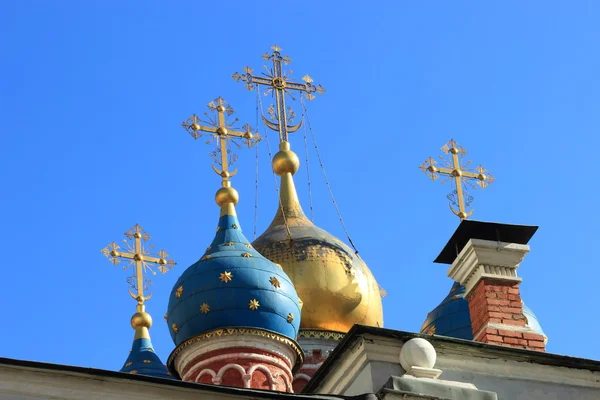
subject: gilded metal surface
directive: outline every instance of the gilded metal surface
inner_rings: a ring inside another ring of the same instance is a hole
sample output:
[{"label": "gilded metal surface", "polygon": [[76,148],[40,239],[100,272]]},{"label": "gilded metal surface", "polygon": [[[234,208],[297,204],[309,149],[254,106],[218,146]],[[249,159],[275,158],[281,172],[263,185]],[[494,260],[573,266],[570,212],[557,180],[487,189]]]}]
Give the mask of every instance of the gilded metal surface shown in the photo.
[{"label": "gilded metal surface", "polygon": [[232,273],[227,271],[224,272],[219,275],[219,278],[222,282],[227,283],[231,281],[232,279]]},{"label": "gilded metal surface", "polygon": [[144,312],[144,302],[152,296],[150,292],[146,297],[143,292],[148,289],[151,284],[151,280],[147,278],[146,274],[157,275],[151,265],[157,265],[156,269],[164,274],[170,270],[176,263],[172,260],[168,258],[168,254],[163,250],[158,251],[157,257],[150,255],[153,245],[148,248],[144,247],[145,242],[149,241],[150,237],[139,224],[135,224],[132,228],[124,233],[128,240],[123,240],[127,250],[123,251],[115,242],[111,243],[101,251],[115,267],[123,260],[130,262],[122,268],[126,270],[129,266],[134,265],[134,275],[127,278],[127,282],[130,284],[129,293],[138,303],[138,312]]},{"label": "gilded metal surface", "polygon": [[241,256],[245,258],[251,258],[252,256],[252,254],[248,253],[242,253]]},{"label": "gilded metal surface", "polygon": [[298,335],[298,339],[304,338],[305,339],[317,338],[318,339],[326,339],[341,340],[345,335],[345,333],[329,331],[327,330],[319,330],[301,329]]},{"label": "gilded metal surface", "polygon": [[270,277],[270,278],[269,282],[276,288],[280,288],[280,284],[279,280],[275,277]]},{"label": "gilded metal surface", "polygon": [[249,308],[254,311],[258,309],[260,305],[258,301],[259,300],[253,299],[249,301]]},{"label": "gilded metal surface", "polygon": [[254,336],[266,338],[280,342],[287,345],[293,349],[297,356],[296,362],[293,371],[297,371],[304,361],[304,353],[297,342],[278,334],[260,329],[244,328],[226,328],[204,333],[193,338],[187,340],[176,347],[170,355],[167,361],[167,365],[170,370],[174,371],[173,363],[178,354],[187,347],[201,341],[209,340],[216,337],[231,336],[242,336],[240,337]]},{"label": "gilded metal surface", "polygon": [[201,313],[206,314],[210,311],[210,307],[207,303],[203,303],[201,306],[200,311],[201,309]]},{"label": "gilded metal surface", "polygon": [[184,289],[183,286],[179,286],[176,291],[175,297],[180,298],[182,294]]},{"label": "gilded metal surface", "polygon": [[[253,243],[254,248],[273,262],[280,264],[292,281],[299,296],[303,301],[300,329],[321,329],[330,331],[347,332],[355,323],[376,326],[383,326],[383,316],[381,298],[378,285],[365,263],[345,244],[307,219],[299,203],[291,172],[281,174],[280,198],[281,202],[275,217],[268,229]],[[347,270],[354,270],[353,274],[347,274]]]},{"label": "gilded metal surface", "polygon": [[[467,151],[455,141],[452,139],[440,149],[446,154],[450,154],[452,158],[450,162],[439,155],[441,166],[436,166],[437,162],[431,156],[418,167],[433,180],[437,180],[440,175],[445,176],[443,184],[450,180],[455,188],[447,197],[450,202],[449,206],[453,213],[462,220],[471,216],[474,210],[467,211],[466,209],[474,199],[467,192],[467,186],[474,188],[476,187],[473,181],[483,189],[495,180],[481,165],[473,169],[468,167],[472,160],[463,163],[462,157],[466,155]],[[457,206],[458,210],[452,207],[452,205]]]},{"label": "gilded metal surface", "polygon": [[271,119],[276,120],[277,123],[271,122],[263,115],[263,122],[271,129],[278,132],[281,141],[288,141],[288,134],[297,130],[302,126],[302,121],[294,125],[288,125],[288,121],[291,122],[295,115],[293,111],[290,107],[286,108],[285,99],[286,95],[293,99],[292,91],[296,91],[304,94],[307,99],[312,100],[315,98],[314,93],[322,94],[326,90],[320,85],[315,86],[311,77],[306,74],[302,79],[303,83],[294,82],[290,80],[292,70],[284,71],[282,67],[282,63],[288,65],[291,61],[290,57],[281,55],[282,50],[278,45],[271,46],[272,54],[266,53],[262,56],[265,61],[272,61],[273,65],[272,70],[265,66],[262,76],[257,76],[252,74],[253,70],[248,66],[243,69],[243,73],[236,72],[231,76],[236,82],[240,81],[244,82],[247,89],[252,90],[259,85],[268,87],[264,95],[274,94],[276,101],[276,107],[270,106],[268,110]]},{"label": "gilded metal surface", "polygon": [[234,176],[237,172],[237,168],[230,172],[229,167],[237,161],[237,156],[229,149],[227,149],[227,142],[230,141],[240,148],[242,147],[237,141],[241,139],[246,146],[251,147],[260,141],[262,137],[257,133],[253,133],[250,125],[246,124],[242,127],[243,131],[237,131],[232,128],[238,122],[237,118],[230,123],[225,116],[231,116],[235,112],[222,97],[218,97],[207,105],[211,113],[206,112],[204,121],[194,114],[181,124],[190,134],[195,139],[202,137],[203,133],[208,134],[211,138],[205,143],[209,144],[216,140],[218,145],[215,150],[210,153],[218,166],[212,165],[214,171],[222,177],[223,184],[224,188],[230,177]]},{"label": "gilded metal surface", "polygon": [[289,313],[287,317],[287,322],[290,323],[294,320],[294,317],[292,313]]},{"label": "gilded metal surface", "polygon": [[175,324],[177,323],[173,323],[172,325],[172,329],[176,334],[179,330],[179,329],[177,325]]}]

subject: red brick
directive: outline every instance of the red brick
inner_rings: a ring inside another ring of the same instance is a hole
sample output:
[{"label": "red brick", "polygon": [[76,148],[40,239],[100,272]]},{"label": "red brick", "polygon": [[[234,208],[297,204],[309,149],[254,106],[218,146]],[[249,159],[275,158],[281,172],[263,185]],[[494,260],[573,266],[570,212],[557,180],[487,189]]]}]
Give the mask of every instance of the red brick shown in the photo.
[{"label": "red brick", "polygon": [[507,319],[511,319],[513,318],[513,314],[509,313],[497,312],[489,312],[489,316],[495,318]]},{"label": "red brick", "polygon": [[484,342],[492,341],[499,342],[504,342],[503,337],[496,335],[484,335],[481,341]]},{"label": "red brick", "polygon": [[527,340],[517,338],[509,337],[504,337],[504,343],[514,344],[516,345],[527,346],[528,342]]},{"label": "red brick", "polygon": [[522,338],[523,338],[523,334],[521,332],[505,330],[499,330],[498,333],[499,335],[507,337]]},{"label": "red brick", "polygon": [[[515,307],[523,309],[522,308],[522,303],[519,301],[510,301],[509,305],[512,307]],[[511,296],[510,294],[509,297]]]},{"label": "red brick", "polygon": [[485,297],[490,298],[495,298],[497,297],[497,293],[493,292],[486,292],[485,295]]},{"label": "red brick", "polygon": [[501,310],[501,308],[497,306],[491,305],[489,306],[487,306],[486,309],[489,312],[500,312]]},{"label": "red brick", "polygon": [[508,299],[508,296],[510,295],[503,293],[497,293],[497,298],[500,299]]},{"label": "red brick", "polygon": [[541,341],[543,342],[544,341],[544,337],[541,335],[533,333],[523,333],[523,338],[528,340]]},{"label": "red brick", "polygon": [[522,308],[510,307],[501,307],[501,312],[509,313],[514,314],[521,314],[522,312]]},{"label": "red brick", "polygon": [[501,299],[488,299],[487,302],[488,304],[493,305],[503,306],[507,306],[510,304],[509,300]]},{"label": "red brick", "polygon": [[502,320],[501,322],[508,325],[524,326],[526,325],[525,320],[504,319],[503,319]]},{"label": "red brick", "polygon": [[527,344],[528,344],[529,347],[536,348],[545,348],[545,346],[544,342],[540,341],[533,340],[529,340]]},{"label": "red brick", "polygon": [[502,321],[501,319],[492,317],[488,319],[488,322],[495,323],[501,323]]},{"label": "red brick", "polygon": [[509,289],[508,293],[511,294],[516,295],[520,295],[520,290],[517,288],[509,288]]},{"label": "red brick", "polygon": [[514,301],[519,301],[519,303],[521,299],[519,295],[511,294],[509,294],[508,297],[509,300]]}]

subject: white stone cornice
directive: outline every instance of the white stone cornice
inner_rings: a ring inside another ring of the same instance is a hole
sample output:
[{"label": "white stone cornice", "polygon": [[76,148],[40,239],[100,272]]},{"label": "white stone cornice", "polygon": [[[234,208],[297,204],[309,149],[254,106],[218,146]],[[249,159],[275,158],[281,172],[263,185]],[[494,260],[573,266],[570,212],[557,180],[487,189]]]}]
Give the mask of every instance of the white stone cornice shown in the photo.
[{"label": "white stone cornice", "polygon": [[528,245],[519,244],[476,239],[470,239],[449,268],[447,273],[450,278],[464,286],[466,290],[465,296],[469,294],[476,284],[483,278],[491,278],[519,282],[522,280],[516,275],[516,270],[523,259],[530,249]]}]

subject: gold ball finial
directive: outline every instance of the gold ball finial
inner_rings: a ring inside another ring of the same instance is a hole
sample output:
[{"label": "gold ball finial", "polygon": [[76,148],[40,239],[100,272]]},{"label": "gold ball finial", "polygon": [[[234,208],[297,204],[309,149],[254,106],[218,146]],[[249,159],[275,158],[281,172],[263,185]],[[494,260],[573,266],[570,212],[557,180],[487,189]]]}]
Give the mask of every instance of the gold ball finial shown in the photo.
[{"label": "gold ball finial", "polygon": [[131,325],[133,329],[138,329],[144,327],[148,328],[149,329],[152,325],[152,318],[149,313],[143,312],[137,312],[132,316],[131,321]]},{"label": "gold ball finial", "polygon": [[231,202],[233,205],[237,205],[239,198],[239,194],[234,188],[230,187],[222,187],[215,193],[215,200],[217,204],[221,207]]},{"label": "gold ball finial", "polygon": [[273,158],[272,163],[273,170],[279,177],[285,173],[289,173],[294,174],[298,171],[300,163],[298,156],[291,150],[288,142],[282,142],[280,145],[280,151],[275,154]]},{"label": "gold ball finial", "polygon": [[217,128],[216,133],[221,136],[224,136],[228,134],[228,130],[224,127],[221,126]]},{"label": "gold ball finial", "polygon": [[193,123],[191,126],[192,130],[195,132],[199,131],[201,128],[201,126],[197,123]]}]

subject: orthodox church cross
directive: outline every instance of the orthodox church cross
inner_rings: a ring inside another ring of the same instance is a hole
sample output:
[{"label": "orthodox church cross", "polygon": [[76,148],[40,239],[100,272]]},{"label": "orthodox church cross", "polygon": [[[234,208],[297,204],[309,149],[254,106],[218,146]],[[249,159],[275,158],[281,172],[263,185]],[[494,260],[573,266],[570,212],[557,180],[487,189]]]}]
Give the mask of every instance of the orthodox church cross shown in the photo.
[{"label": "orthodox church cross", "polygon": [[276,100],[276,111],[272,106],[267,110],[273,120],[277,120],[277,123],[273,123],[262,116],[264,122],[271,129],[278,132],[280,141],[288,141],[288,133],[296,132],[302,125],[302,121],[295,125],[288,125],[288,118],[291,122],[295,115],[290,106],[286,110],[285,99],[286,94],[293,98],[290,91],[294,90],[304,94],[307,99],[313,100],[315,97],[314,93],[322,94],[326,90],[320,85],[316,86],[312,85],[313,79],[306,74],[302,79],[305,83],[299,83],[288,80],[293,71],[284,72],[282,68],[282,63],[288,65],[291,61],[290,57],[281,55],[282,49],[276,45],[271,47],[273,54],[265,53],[262,57],[267,61],[272,60],[273,64],[273,68],[269,69],[265,66],[264,76],[258,76],[252,75],[253,70],[248,66],[244,68],[242,75],[236,72],[232,76],[235,81],[243,81],[248,90],[252,90],[259,85],[263,85],[269,87],[265,95],[274,92]]},{"label": "orthodox church cross", "polygon": [[[445,183],[452,178],[455,190],[446,196],[450,202],[449,206],[453,213],[462,220],[472,216],[473,210],[466,211],[473,199],[467,192],[467,185],[473,188],[476,187],[473,181],[483,189],[495,180],[481,165],[470,171],[468,167],[471,162],[469,159],[466,163],[462,163],[462,157],[467,154],[467,151],[455,141],[452,139],[440,149],[446,154],[451,154],[452,159],[451,162],[446,160],[440,155],[442,167],[436,166],[437,162],[430,157],[418,167],[433,180],[437,180],[441,174],[447,178],[441,183]],[[452,205],[458,206],[458,210],[454,209]]]},{"label": "orthodox church cross", "polygon": [[[262,139],[259,134],[252,134],[252,129],[248,123],[242,127],[243,131],[236,131],[231,129],[233,124],[238,121],[237,117],[231,124],[227,122],[225,114],[229,116],[235,112],[227,103],[223,98],[219,97],[207,105],[212,112],[217,112],[217,118],[212,117],[207,113],[205,113],[208,126],[200,125],[201,120],[195,113],[181,124],[190,134],[195,139],[201,138],[203,132],[210,134],[212,137],[206,144],[210,144],[213,140],[217,139],[217,149],[210,154],[220,167],[218,169],[213,163],[212,167],[215,172],[222,177],[223,182],[227,182],[233,176],[237,173],[237,168],[233,171],[229,173],[229,166],[237,160],[237,156],[227,149],[227,140],[231,140],[240,148],[241,146],[235,142],[236,138],[242,139],[247,146],[251,147]],[[227,159],[229,154],[232,159]]]},{"label": "orthodox church cross", "polygon": [[[143,310],[143,305],[145,301],[151,298],[152,294],[144,295],[144,291],[149,289],[151,282],[145,275],[148,272],[156,276],[156,271],[151,267],[151,263],[157,265],[157,269],[163,274],[169,271],[176,263],[172,260],[168,259],[168,255],[164,250],[160,250],[156,257],[149,254],[153,247],[144,248],[144,242],[149,241],[150,237],[140,225],[136,224],[129,230],[125,234],[128,240],[123,240],[127,248],[124,252],[114,241],[101,251],[109,260],[112,264],[116,266],[123,260],[130,261],[123,269],[127,269],[130,265],[134,264],[135,268],[134,275],[126,279],[130,285],[129,294],[138,301],[138,309]],[[130,289],[135,289],[135,293]]]}]

